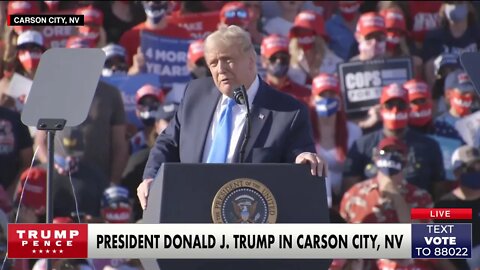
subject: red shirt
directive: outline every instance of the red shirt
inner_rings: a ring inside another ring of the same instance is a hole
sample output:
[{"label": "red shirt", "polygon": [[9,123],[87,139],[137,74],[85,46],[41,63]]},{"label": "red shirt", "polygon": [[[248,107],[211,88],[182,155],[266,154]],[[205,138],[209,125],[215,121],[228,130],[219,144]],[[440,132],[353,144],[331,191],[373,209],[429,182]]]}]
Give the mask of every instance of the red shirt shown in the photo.
[{"label": "red shirt", "polygon": [[294,97],[301,102],[308,106],[309,106],[310,102],[311,95],[311,91],[307,88],[299,84],[298,84],[291,80],[287,77],[287,78],[284,84],[280,86],[274,84],[267,79],[267,83],[274,88],[280,91],[290,95]]},{"label": "red shirt", "polygon": [[161,36],[172,38],[185,39],[190,39],[190,34],[187,30],[176,25],[168,23],[164,29],[154,30],[148,29],[144,22],[137,25],[131,29],[125,32],[121,37],[119,43],[126,49],[127,55],[127,63],[131,66],[133,62],[133,57],[137,52],[137,50],[140,45],[140,32],[145,31]]},{"label": "red shirt", "polygon": [[[375,178],[357,183],[345,193],[342,199],[340,207],[340,215],[349,223],[398,223],[399,221],[395,209],[389,200],[381,197],[378,187],[378,180]],[[432,198],[428,192],[409,183],[405,183],[401,191],[400,191],[408,205],[412,208],[428,208],[433,206]]]},{"label": "red shirt", "polygon": [[419,43],[423,42],[425,35],[427,31],[432,30],[438,28],[439,24],[439,12],[442,2],[440,1],[408,1],[408,5],[409,13],[411,17],[412,26],[411,33],[414,40]]}]

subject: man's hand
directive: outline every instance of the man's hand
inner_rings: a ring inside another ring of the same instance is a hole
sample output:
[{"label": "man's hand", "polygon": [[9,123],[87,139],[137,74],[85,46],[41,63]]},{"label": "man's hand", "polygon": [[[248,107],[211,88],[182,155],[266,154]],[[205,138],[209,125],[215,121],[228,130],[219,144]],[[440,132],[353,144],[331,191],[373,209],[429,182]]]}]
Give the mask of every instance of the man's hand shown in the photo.
[{"label": "man's hand", "polygon": [[147,201],[149,193],[150,186],[153,181],[153,179],[151,178],[149,179],[144,179],[137,189],[137,195],[139,199],[142,209],[145,210],[147,206]]},{"label": "man's hand", "polygon": [[321,177],[326,175],[325,161],[321,158],[315,153],[308,152],[304,152],[300,154],[296,157],[295,163],[297,164],[301,164],[310,163],[312,175]]},{"label": "man's hand", "polygon": [[135,75],[141,73],[143,69],[145,66],[145,58],[143,53],[142,52],[140,47],[137,48],[137,53],[133,56],[132,60],[133,60],[132,66],[130,68],[128,72],[128,75]]},{"label": "man's hand", "polygon": [[382,195],[382,196],[387,197],[391,197],[391,196],[399,194],[399,191],[398,184],[395,183],[391,178],[386,176],[381,176],[383,177],[377,177],[379,186],[379,190]]}]

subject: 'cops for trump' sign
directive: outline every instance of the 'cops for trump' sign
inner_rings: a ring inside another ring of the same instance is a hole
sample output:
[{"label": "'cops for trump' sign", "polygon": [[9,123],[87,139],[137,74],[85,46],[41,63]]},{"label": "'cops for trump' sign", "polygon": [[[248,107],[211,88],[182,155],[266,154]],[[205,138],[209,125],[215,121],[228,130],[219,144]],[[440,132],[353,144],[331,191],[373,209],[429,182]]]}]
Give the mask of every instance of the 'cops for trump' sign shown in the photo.
[{"label": "'cops for trump' sign", "polygon": [[339,65],[339,77],[347,113],[367,111],[372,106],[378,104],[382,87],[394,83],[403,83],[412,78],[412,66],[410,58],[392,58],[390,59],[381,59],[369,61],[361,61],[345,63]]}]

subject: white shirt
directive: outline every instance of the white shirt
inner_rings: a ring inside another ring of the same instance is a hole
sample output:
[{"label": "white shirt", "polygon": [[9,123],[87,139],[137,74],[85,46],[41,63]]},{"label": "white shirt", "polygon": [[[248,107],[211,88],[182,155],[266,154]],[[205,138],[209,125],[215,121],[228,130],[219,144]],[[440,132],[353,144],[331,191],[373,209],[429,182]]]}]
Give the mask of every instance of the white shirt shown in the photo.
[{"label": "white shirt", "polygon": [[[324,149],[321,145],[317,143],[316,146],[317,153],[324,157],[325,161],[327,164],[327,173],[328,177],[326,177],[327,197],[327,201],[330,207],[331,206],[332,192],[336,194],[341,194],[342,174],[343,166],[343,162],[338,161],[337,156],[337,152],[336,148],[328,149]],[[356,140],[362,136],[362,130],[355,124],[353,122],[347,121],[348,138],[347,145],[347,151]]]},{"label": "white shirt", "polygon": [[[244,105],[235,104],[232,109],[232,117],[233,129],[228,152],[227,157],[227,163],[232,163],[234,156],[235,151],[239,142],[245,121],[246,113],[247,113],[246,106]],[[223,94],[217,105],[211,125],[206,139],[205,146],[203,154],[202,162],[206,163],[208,156],[219,120],[221,114],[226,107],[229,97]],[[252,108],[252,103],[258,91],[259,86],[260,82],[257,75],[252,85],[247,89],[247,94],[249,102],[250,108]]]}]

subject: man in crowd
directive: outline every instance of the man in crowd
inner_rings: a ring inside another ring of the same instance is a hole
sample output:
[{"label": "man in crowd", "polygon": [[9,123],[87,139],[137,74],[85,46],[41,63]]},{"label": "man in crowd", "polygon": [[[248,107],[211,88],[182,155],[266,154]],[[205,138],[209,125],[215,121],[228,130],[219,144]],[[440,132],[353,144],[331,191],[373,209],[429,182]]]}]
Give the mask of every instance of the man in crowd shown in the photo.
[{"label": "man in crowd", "polygon": [[368,178],[367,175],[376,174],[370,170],[375,167],[372,164],[372,155],[377,151],[376,147],[381,140],[386,137],[395,137],[404,141],[408,147],[407,164],[405,168],[405,176],[408,182],[428,191],[435,196],[441,193],[441,182],[445,180],[445,173],[441,151],[439,145],[432,139],[408,128],[409,100],[407,91],[401,84],[392,84],[383,88],[381,94],[380,103],[381,107],[380,112],[383,123],[383,128],[374,132],[365,135],[360,138],[353,144],[348,153],[344,168],[343,190],[348,190],[352,185]]}]

